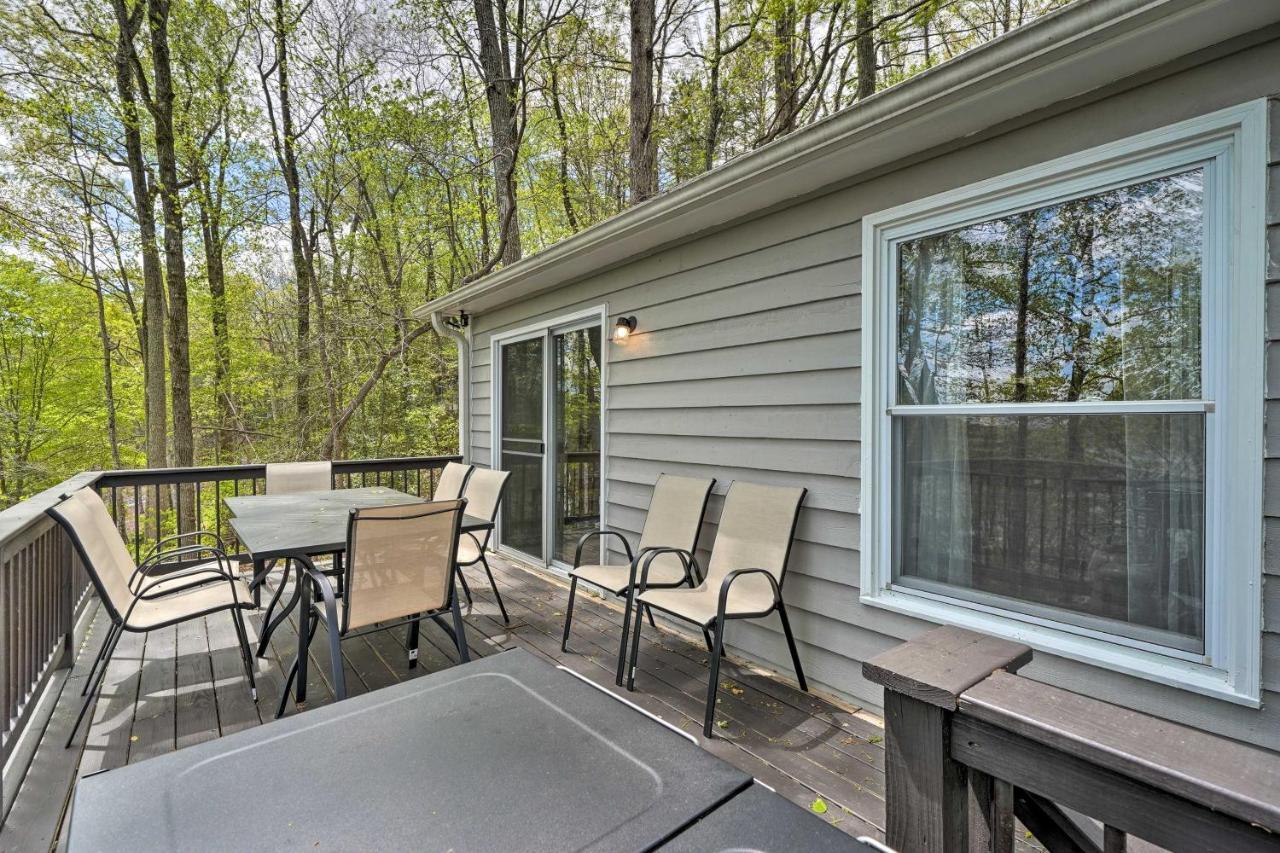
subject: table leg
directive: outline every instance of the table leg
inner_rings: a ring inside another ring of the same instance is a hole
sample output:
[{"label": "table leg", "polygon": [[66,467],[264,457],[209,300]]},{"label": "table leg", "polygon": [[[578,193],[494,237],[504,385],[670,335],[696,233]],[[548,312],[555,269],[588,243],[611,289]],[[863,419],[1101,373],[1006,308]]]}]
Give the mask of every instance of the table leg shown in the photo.
[{"label": "table leg", "polygon": [[261,607],[261,586],[266,574],[264,561],[255,559],[253,562],[253,577],[250,583],[250,587],[253,593],[255,609]]},{"label": "table leg", "polygon": [[[286,560],[280,583],[275,592],[273,598],[263,619],[263,628],[257,651],[258,658],[264,656],[270,638],[276,628],[282,623],[297,604],[304,585],[299,581],[300,573],[294,570],[292,560]],[[294,576],[294,588],[289,599],[279,613],[272,618],[271,614],[282,593],[285,584],[292,573]]]},{"label": "table leg", "polygon": [[[298,635],[298,664],[297,679],[295,685],[295,706],[301,705],[305,701],[306,695],[309,644],[310,636],[310,622],[311,604],[310,583],[306,582],[303,576],[303,572],[300,570],[296,572],[297,577],[296,586],[300,588],[301,608]],[[295,592],[295,599],[299,597]]]}]

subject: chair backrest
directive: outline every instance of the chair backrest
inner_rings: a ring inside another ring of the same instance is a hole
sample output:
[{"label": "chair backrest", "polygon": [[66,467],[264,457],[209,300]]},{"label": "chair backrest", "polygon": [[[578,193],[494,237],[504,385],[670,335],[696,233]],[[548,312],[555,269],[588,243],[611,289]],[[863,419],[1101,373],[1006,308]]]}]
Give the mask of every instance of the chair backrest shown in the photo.
[{"label": "chair backrest", "polygon": [[266,464],[266,495],[329,491],[332,491],[332,464],[327,461],[310,461],[308,462],[270,463]]},{"label": "chair backrest", "polygon": [[450,603],[456,548],[465,500],[457,500],[352,509],[348,529],[348,544],[342,632],[417,614],[440,610]]},{"label": "chair backrest", "polygon": [[[464,495],[468,502],[467,514],[492,521],[496,518],[509,477],[511,472],[477,468],[472,473],[465,484]],[[487,543],[492,531],[486,531],[480,543],[482,549]]]},{"label": "chair backrest", "polygon": [[432,500],[436,501],[457,499],[462,496],[465,484],[473,470],[472,466],[460,463],[449,462],[443,468],[437,481]]},{"label": "chair backrest", "polygon": [[[757,568],[770,572],[781,585],[785,572],[800,508],[806,494],[805,488],[772,486],[736,481],[731,484],[726,496],[707,570],[707,583],[714,589],[718,589],[725,576],[736,569]],[[736,581],[733,588],[735,599],[741,597],[762,602],[761,610],[770,609],[773,601],[772,589],[767,579],[759,576],[745,576]]]},{"label": "chair backrest", "polygon": [[134,596],[128,583],[136,569],[136,565],[102,499],[93,488],[82,488],[46,511],[67,533],[108,612],[116,619],[121,618],[133,602]]},{"label": "chair backrest", "polygon": [[[685,477],[662,473],[655,484],[638,547],[672,547],[695,552],[710,492],[715,483],[714,479]],[[682,571],[680,560],[675,554],[665,554],[654,558],[653,568],[665,568],[664,563],[675,571]]]}]

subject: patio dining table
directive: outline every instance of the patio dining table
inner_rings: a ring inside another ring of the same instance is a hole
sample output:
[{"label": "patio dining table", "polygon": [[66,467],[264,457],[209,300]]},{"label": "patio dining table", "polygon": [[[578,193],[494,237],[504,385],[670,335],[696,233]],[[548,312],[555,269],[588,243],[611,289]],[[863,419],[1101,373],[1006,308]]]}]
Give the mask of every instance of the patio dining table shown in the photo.
[{"label": "patio dining table", "polygon": [[[326,491],[269,495],[244,495],[225,498],[225,504],[233,516],[229,523],[253,564],[253,577],[249,585],[257,597],[274,561],[285,560],[285,573],[276,589],[265,613],[257,654],[264,656],[270,636],[305,596],[304,584],[294,583],[290,597],[277,614],[276,608],[295,560],[333,554],[336,568],[340,569],[346,548],[348,521],[352,509],[424,502],[421,497],[383,486],[374,486]],[[464,514],[461,524],[462,532],[476,532],[492,529],[493,521]],[[295,698],[298,703],[305,700],[305,678],[299,678]],[[300,631],[300,652],[304,661],[306,632]],[[452,630],[437,620],[446,631]]]}]

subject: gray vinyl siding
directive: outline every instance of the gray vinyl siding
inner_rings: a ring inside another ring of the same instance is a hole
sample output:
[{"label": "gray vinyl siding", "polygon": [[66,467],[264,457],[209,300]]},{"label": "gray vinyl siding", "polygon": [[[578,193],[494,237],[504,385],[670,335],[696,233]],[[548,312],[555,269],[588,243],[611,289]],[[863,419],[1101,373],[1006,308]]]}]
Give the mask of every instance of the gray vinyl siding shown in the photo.
[{"label": "gray vinyl siding", "polygon": [[[704,550],[713,540],[724,492],[732,479],[808,487],[785,589],[807,673],[818,688],[878,708],[881,693],[860,675],[861,661],[931,626],[922,621],[859,603],[859,449],[861,373],[861,218],[864,214],[1231,105],[1280,92],[1280,42],[1269,42],[1175,73],[1127,83],[956,145],[944,151],[781,210],[772,211],[473,318],[470,441],[473,461],[487,466],[492,449],[491,334],[605,304],[610,317],[635,314],[638,331],[625,345],[607,344],[606,523],[637,538],[656,476],[662,472],[714,476],[718,480],[702,539]],[[1280,632],[1280,578],[1264,587],[1267,632],[1262,636],[1264,707],[1258,711],[1040,653],[1026,672],[1034,677],[1269,747],[1280,749]],[[1280,576],[1280,345],[1268,348],[1265,557],[1267,575]],[[732,625],[727,639],[736,652],[791,675],[777,619]],[[1280,340],[1280,167],[1270,174],[1268,294],[1268,339]],[[1280,164],[1280,109],[1272,109],[1273,160]]]}]

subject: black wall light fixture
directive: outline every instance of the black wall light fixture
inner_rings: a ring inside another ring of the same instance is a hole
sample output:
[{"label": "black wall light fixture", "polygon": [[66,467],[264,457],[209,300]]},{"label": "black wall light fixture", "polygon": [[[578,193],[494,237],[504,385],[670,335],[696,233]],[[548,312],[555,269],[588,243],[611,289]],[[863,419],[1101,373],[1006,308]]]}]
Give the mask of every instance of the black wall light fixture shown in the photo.
[{"label": "black wall light fixture", "polygon": [[613,334],[613,338],[615,342],[623,342],[636,330],[636,318],[633,316],[621,316],[616,321]]}]

